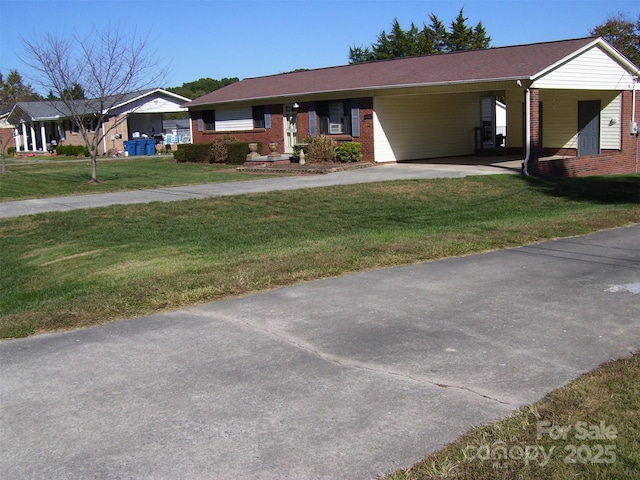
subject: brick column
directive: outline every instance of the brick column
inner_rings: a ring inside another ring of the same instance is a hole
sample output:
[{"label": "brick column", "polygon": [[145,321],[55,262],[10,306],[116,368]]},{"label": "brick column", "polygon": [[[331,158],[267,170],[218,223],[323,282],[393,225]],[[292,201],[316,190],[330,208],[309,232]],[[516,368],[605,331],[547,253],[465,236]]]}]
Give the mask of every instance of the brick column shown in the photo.
[{"label": "brick column", "polygon": [[530,116],[529,120],[530,138],[530,159],[535,161],[539,158],[542,148],[540,134],[540,128],[541,124],[539,102],[539,89],[530,89],[529,93],[530,93],[529,101],[530,105]]}]

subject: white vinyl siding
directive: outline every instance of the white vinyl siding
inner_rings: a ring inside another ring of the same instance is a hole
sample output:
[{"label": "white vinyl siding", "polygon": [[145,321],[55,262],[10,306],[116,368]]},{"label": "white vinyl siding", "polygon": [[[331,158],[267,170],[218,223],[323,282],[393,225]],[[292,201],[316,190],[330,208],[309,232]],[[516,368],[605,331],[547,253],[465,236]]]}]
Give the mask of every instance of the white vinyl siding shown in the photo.
[{"label": "white vinyl siding", "polygon": [[579,101],[600,100],[602,109],[600,117],[600,149],[621,149],[621,95],[617,92],[562,91],[541,91],[540,98],[543,104],[543,146],[550,148],[577,148],[577,114]]},{"label": "white vinyl siding", "polygon": [[216,126],[215,130],[219,132],[239,131],[252,130],[253,128],[253,112],[251,107],[226,108],[216,108],[215,113],[216,119],[215,126]]},{"label": "white vinyl siding", "polygon": [[576,89],[599,90],[627,90],[631,88],[632,78],[626,70],[599,47],[590,49],[566,63],[546,73],[540,78],[534,81],[533,88],[550,89]]},{"label": "white vinyl siding", "polygon": [[474,129],[480,125],[480,95],[473,93],[450,95],[431,95],[374,97],[374,109],[376,113],[374,123],[375,162],[390,162],[473,154],[475,150]]}]

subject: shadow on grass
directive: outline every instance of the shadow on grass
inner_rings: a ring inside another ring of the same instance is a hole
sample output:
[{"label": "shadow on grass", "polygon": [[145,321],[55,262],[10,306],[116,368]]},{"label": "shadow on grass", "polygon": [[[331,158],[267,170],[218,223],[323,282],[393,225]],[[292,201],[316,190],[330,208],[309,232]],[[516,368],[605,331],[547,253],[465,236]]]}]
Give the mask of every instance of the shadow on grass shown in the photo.
[{"label": "shadow on grass", "polygon": [[584,201],[603,204],[623,204],[640,203],[640,175],[611,176],[601,176],[574,178],[564,178],[554,179],[535,177],[522,177],[529,185],[550,196],[565,198],[577,201]]}]

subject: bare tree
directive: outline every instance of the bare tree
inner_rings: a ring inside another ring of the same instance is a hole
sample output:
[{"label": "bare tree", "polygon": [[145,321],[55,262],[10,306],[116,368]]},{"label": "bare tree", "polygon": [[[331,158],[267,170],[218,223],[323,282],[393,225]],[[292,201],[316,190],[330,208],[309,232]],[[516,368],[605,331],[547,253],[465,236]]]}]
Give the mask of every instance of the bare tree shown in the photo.
[{"label": "bare tree", "polygon": [[[114,115],[114,110],[125,101],[130,93],[156,87],[162,82],[162,73],[154,54],[148,51],[147,38],[140,37],[134,32],[125,32],[120,27],[109,26],[102,30],[94,30],[90,36],[81,39],[76,35],[47,34],[36,40],[23,40],[29,57],[26,63],[38,74],[33,82],[40,85],[43,91],[50,91],[58,99],[49,102],[64,117],[71,118],[77,125],[90,155],[92,168],[91,181],[98,182],[97,173],[98,148],[105,137],[127,118],[128,114],[119,115],[107,123]],[[82,99],[73,93],[79,91],[83,92]]]}]

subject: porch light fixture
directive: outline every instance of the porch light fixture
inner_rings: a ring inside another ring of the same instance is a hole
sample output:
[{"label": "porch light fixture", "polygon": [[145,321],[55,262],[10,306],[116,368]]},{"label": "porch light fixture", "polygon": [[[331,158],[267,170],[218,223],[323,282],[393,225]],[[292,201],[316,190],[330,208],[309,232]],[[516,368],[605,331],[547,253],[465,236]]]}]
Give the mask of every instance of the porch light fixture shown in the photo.
[{"label": "porch light fixture", "polygon": [[292,106],[293,109],[297,109],[299,108],[299,104],[296,102],[294,102]]}]

